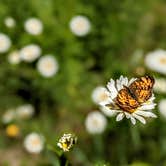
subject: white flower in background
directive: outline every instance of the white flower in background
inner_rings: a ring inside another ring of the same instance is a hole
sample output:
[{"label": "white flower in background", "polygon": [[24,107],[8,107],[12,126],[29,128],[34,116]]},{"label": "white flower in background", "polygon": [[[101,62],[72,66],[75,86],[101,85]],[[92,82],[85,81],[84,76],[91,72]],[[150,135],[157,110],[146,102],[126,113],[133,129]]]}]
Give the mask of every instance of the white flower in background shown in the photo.
[{"label": "white flower in background", "polygon": [[4,53],[8,51],[11,46],[11,40],[10,39],[6,34],[0,33],[0,53]]},{"label": "white flower in background", "polygon": [[32,62],[36,60],[41,54],[41,49],[38,45],[34,44],[29,44],[31,45],[28,45],[24,47],[20,50],[20,56],[22,60],[28,62]]},{"label": "white flower in background", "polygon": [[105,87],[99,86],[95,88],[92,93],[91,97],[94,102],[98,104],[104,104],[109,102],[110,101],[109,92],[108,91]]},{"label": "white flower in background", "polygon": [[87,130],[90,134],[99,134],[103,132],[104,132],[105,129],[107,124],[107,121],[104,115],[98,111],[93,111],[95,112],[90,112],[87,116],[85,122],[85,126]]},{"label": "white flower in background", "polygon": [[27,151],[27,152],[31,153],[38,154],[43,150],[44,146],[44,140],[43,136],[42,136],[39,134],[34,132],[32,133],[31,133],[25,137],[24,142],[24,146]]},{"label": "white flower in background", "polygon": [[37,68],[41,75],[45,77],[50,77],[54,76],[57,72],[59,67],[58,64],[58,63],[54,56],[52,55],[46,55],[42,57],[41,57],[37,63]]},{"label": "white flower in background", "polygon": [[11,64],[19,64],[21,60],[19,51],[11,51],[13,52],[9,53],[8,58],[8,62]]},{"label": "white flower in background", "polygon": [[78,36],[84,36],[88,34],[90,30],[91,27],[89,19],[87,17],[79,15],[80,16],[76,16],[71,19],[70,24],[70,28],[73,33],[74,34]]},{"label": "white flower in background", "polygon": [[24,104],[26,105],[22,105],[16,108],[16,112],[17,118],[26,119],[30,118],[30,116],[31,118],[34,113],[34,107],[30,104]]},{"label": "white flower in background", "polygon": [[14,19],[11,17],[6,17],[4,21],[4,22],[6,26],[6,27],[11,28],[13,28],[14,27],[16,23]]},{"label": "white flower in background", "polygon": [[166,74],[166,51],[164,50],[160,50],[162,49],[151,52],[150,53],[146,55],[145,59],[145,63],[148,68],[154,71],[164,74]]},{"label": "white flower in background", "polygon": [[[132,92],[132,90],[129,91],[130,85],[134,85],[132,84],[135,80],[139,81],[138,80],[134,78],[129,81],[126,77],[121,76],[120,78],[115,81],[112,78],[109,83],[108,81],[107,87],[109,92],[110,99],[111,101],[107,103],[106,102],[104,106],[102,104],[101,107],[105,107],[107,107],[102,109],[110,109],[111,112],[117,114],[116,121],[118,121],[122,120],[125,116],[128,120],[129,118],[134,125],[136,123],[136,119],[145,124],[146,122],[145,118],[150,118],[148,117],[156,118],[156,115],[149,110],[155,109],[154,108],[156,104],[152,101],[155,99],[154,94],[151,95],[149,99],[148,99],[144,102],[138,102],[133,96],[132,98],[131,92],[134,96],[134,91]],[[151,88],[153,87],[153,83],[154,81],[151,77],[147,76],[146,77],[142,77],[139,79],[142,84],[145,82],[149,84],[151,81]],[[131,104],[133,104],[134,102],[135,105],[129,105],[128,101],[126,100],[130,99]],[[118,102],[117,100],[117,96],[118,96],[118,100],[122,100]],[[126,95],[130,95],[127,97],[126,99]],[[121,95],[118,94],[120,93]]]},{"label": "white flower in background", "polygon": [[162,99],[162,101],[161,99],[158,105],[159,111],[161,115],[165,118],[166,118],[166,99]]},{"label": "white flower in background", "polygon": [[40,35],[42,33],[43,29],[43,23],[37,18],[30,18],[26,20],[24,26],[25,29],[29,34],[34,35]]},{"label": "white flower in background", "polygon": [[70,134],[64,134],[59,140],[57,144],[57,146],[61,148],[64,152],[68,151],[75,145],[77,141],[77,137],[76,136],[69,133]]},{"label": "white flower in background", "polygon": [[15,118],[15,110],[11,109],[7,110],[2,116],[2,122],[6,124],[12,122]]},{"label": "white flower in background", "polygon": [[109,117],[112,117],[116,115],[117,111],[115,110],[111,110],[107,107],[106,106],[102,106],[101,108],[100,106],[100,110],[104,113],[103,114]]},{"label": "white flower in background", "polygon": [[158,93],[166,93],[166,79],[164,78],[156,78],[155,81],[154,87],[154,91]]}]

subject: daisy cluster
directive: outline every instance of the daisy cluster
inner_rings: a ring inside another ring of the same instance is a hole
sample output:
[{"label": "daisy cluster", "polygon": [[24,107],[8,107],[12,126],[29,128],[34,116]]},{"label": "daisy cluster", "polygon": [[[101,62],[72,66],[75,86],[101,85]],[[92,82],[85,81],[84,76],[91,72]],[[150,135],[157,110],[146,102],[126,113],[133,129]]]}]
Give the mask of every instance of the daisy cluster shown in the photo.
[{"label": "daisy cluster", "polygon": [[10,123],[18,119],[22,119],[23,120],[31,118],[34,114],[34,110],[35,111],[33,106],[30,104],[23,104],[25,105],[21,105],[15,108],[10,109],[6,110],[6,111],[2,116],[2,121],[5,125],[6,124]]},{"label": "daisy cluster", "polygon": [[[59,65],[57,60],[54,55],[50,54],[42,55],[43,53],[42,49],[39,44],[34,43],[30,43],[28,44],[23,46],[22,48],[18,49],[11,50],[8,54],[8,62],[13,65],[17,65],[23,61],[24,62],[31,63],[36,61],[37,59],[36,67],[38,71],[42,76],[47,78],[49,77],[53,77],[57,72],[59,68]],[[69,27],[72,33],[76,36],[81,37],[85,36],[90,32],[91,26],[89,19],[85,16],[81,15],[77,15],[72,18],[69,23]],[[24,30],[30,35],[35,36],[42,35],[44,28],[44,26],[41,20],[37,18],[33,17],[27,19],[24,23]],[[2,33],[0,33],[0,44],[1,42],[0,49],[0,53],[7,53],[11,47],[12,46],[12,42],[10,38],[6,34]],[[16,28],[16,21],[14,18],[10,17],[6,17],[4,21],[4,25],[5,24],[7,28]]]},{"label": "daisy cluster", "polygon": [[[129,78],[121,76],[120,78],[114,81],[112,78],[107,84],[107,88],[100,86],[95,88],[92,93],[92,100],[96,103],[100,105],[100,108],[101,112],[97,111],[89,113],[86,119],[85,124],[88,132],[93,134],[96,133],[102,133],[106,127],[106,119],[104,115],[109,117],[116,116],[116,121],[120,121],[125,117],[128,119],[135,125],[137,120],[144,124],[146,123],[146,119],[149,118],[154,118],[158,117],[151,111],[155,108],[154,98],[155,100],[154,94],[145,102],[143,103],[137,108],[133,111],[132,112],[128,112],[122,109],[118,108],[117,107],[114,99],[117,97],[119,91],[125,86],[127,87],[137,79],[133,78],[129,80],[127,79]],[[114,108],[110,108],[109,104],[116,106]]]},{"label": "daisy cluster", "polygon": [[[12,65],[17,65],[21,63],[21,62],[32,63],[37,61],[36,66],[37,69],[40,74],[44,77],[53,77],[57,72],[59,68],[58,62],[54,55],[51,54],[47,55],[42,55],[43,53],[41,46],[35,43],[30,43],[26,45],[22,46],[22,48],[11,50],[12,44],[12,42],[9,36],[3,33],[0,33],[0,44],[1,42],[0,49],[0,53],[7,53],[8,51],[7,61]],[[24,29],[27,33],[28,34],[34,36],[42,35],[44,28],[42,21],[40,19],[33,17],[32,18],[28,18],[24,23]],[[11,17],[6,17],[4,21],[4,25],[5,24],[7,28],[16,28],[17,24],[15,19]]]}]

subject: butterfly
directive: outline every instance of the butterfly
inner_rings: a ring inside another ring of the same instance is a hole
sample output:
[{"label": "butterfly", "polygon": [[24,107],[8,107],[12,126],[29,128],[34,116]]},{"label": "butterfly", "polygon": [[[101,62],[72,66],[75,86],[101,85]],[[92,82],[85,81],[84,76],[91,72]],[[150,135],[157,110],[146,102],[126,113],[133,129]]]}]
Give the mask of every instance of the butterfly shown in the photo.
[{"label": "butterfly", "polygon": [[144,76],[139,78],[138,78],[127,87],[128,86],[123,86],[123,88],[119,91],[117,95],[113,100],[115,104],[110,104],[106,105],[110,108],[115,109],[121,109],[125,111],[130,113],[134,112],[134,110],[140,106],[145,102],[152,96],[152,92],[153,86],[155,81],[153,77],[149,76]]}]

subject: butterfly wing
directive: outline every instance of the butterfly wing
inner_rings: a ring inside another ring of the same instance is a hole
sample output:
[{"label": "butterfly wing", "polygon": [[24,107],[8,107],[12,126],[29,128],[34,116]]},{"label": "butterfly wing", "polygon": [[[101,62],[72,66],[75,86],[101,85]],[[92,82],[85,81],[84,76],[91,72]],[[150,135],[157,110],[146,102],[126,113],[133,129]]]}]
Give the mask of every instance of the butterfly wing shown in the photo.
[{"label": "butterfly wing", "polygon": [[123,110],[131,113],[134,112],[135,109],[140,105],[139,103],[130,92],[129,88],[125,87],[119,91],[117,97],[115,99],[115,103]]},{"label": "butterfly wing", "polygon": [[134,95],[137,100],[140,104],[143,103],[149,99],[152,95],[152,90],[154,83],[154,78],[150,76],[145,76],[143,77],[142,77],[136,80],[132,83],[131,84],[129,87],[130,93]]}]

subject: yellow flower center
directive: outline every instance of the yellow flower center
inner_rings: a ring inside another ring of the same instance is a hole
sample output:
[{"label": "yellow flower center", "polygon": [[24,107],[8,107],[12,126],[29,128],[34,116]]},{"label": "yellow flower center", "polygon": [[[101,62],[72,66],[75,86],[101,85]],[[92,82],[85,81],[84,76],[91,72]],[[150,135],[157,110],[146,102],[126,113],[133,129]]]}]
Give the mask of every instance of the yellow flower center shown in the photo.
[{"label": "yellow flower center", "polygon": [[32,143],[33,146],[39,145],[40,144],[40,140],[38,138],[34,138],[36,139],[33,139],[31,143]]},{"label": "yellow flower center", "polygon": [[166,65],[166,57],[162,57],[160,60],[160,63],[164,65]]}]

